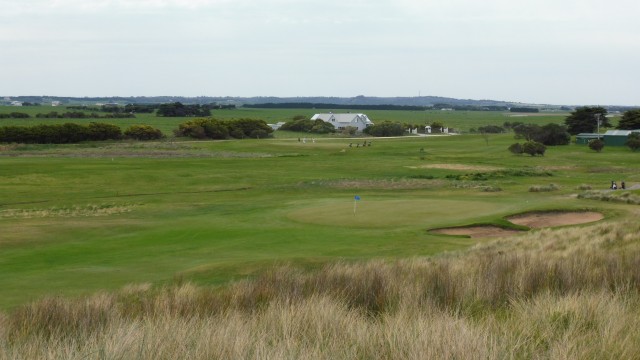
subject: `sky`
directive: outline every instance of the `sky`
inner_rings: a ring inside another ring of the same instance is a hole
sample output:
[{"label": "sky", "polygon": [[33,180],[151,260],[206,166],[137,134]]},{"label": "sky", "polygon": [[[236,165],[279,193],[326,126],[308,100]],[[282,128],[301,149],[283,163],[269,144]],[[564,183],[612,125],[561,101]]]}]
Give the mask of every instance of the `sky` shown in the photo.
[{"label": "sky", "polygon": [[59,96],[273,96],[284,97],[329,96],[437,96],[479,100],[484,99],[543,104],[586,105],[640,105],[640,2],[633,0],[331,0],[0,0],[0,96],[40,95]]}]

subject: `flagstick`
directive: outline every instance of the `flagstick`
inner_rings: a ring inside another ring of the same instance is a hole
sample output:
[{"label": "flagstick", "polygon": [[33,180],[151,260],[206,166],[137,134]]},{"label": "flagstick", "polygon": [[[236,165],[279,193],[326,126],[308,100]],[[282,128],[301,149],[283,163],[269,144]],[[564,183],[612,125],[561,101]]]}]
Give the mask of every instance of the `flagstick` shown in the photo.
[{"label": "flagstick", "polygon": [[353,213],[354,211],[354,215],[355,217],[356,213],[357,200],[354,199],[354,208]]}]

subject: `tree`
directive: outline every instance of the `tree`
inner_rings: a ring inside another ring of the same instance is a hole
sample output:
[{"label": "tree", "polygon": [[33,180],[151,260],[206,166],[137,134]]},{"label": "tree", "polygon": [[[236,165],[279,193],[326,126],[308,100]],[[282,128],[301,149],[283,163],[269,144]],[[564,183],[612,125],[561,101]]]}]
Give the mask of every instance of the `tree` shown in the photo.
[{"label": "tree", "polygon": [[578,108],[574,111],[564,120],[567,127],[567,130],[572,136],[581,133],[594,133],[599,126],[606,127],[611,127],[611,125],[606,117],[608,111],[603,107],[599,106],[591,107],[586,106]]},{"label": "tree", "polygon": [[601,152],[605,145],[605,144],[602,140],[598,139],[594,139],[590,141],[589,141],[588,145],[590,149],[595,151],[597,152]]},{"label": "tree", "polygon": [[631,130],[640,129],[640,109],[635,109],[633,110],[629,110],[624,113],[618,124],[617,129],[626,130]]},{"label": "tree", "polygon": [[435,131],[442,132],[443,132],[444,127],[445,127],[443,123],[438,121],[434,121],[430,126],[431,126],[432,132],[437,132]]},{"label": "tree", "polygon": [[628,139],[625,144],[634,152],[640,149],[640,133],[633,132],[635,133],[631,133],[628,137]]},{"label": "tree", "polygon": [[512,124],[512,128],[515,134],[515,139],[524,139],[528,141],[534,140],[538,134],[542,131],[540,126],[535,124],[523,124],[521,123],[514,126]]},{"label": "tree", "polygon": [[541,127],[539,132],[534,136],[534,140],[548,146],[562,145],[566,145],[570,143],[571,137],[567,130],[566,126],[550,123]]}]

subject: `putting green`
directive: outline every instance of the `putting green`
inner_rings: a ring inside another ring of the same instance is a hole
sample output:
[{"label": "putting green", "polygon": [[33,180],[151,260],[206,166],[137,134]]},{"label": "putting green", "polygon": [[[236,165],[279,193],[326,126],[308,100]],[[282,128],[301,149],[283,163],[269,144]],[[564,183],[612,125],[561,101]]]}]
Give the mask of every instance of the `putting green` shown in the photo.
[{"label": "putting green", "polygon": [[421,226],[453,221],[457,223],[476,222],[478,218],[512,211],[513,207],[504,203],[484,201],[429,199],[381,200],[361,200],[356,203],[354,212],[354,200],[335,199],[312,203],[287,213],[290,219],[298,222],[325,225],[360,228],[364,227],[373,228],[379,228],[416,225]]}]

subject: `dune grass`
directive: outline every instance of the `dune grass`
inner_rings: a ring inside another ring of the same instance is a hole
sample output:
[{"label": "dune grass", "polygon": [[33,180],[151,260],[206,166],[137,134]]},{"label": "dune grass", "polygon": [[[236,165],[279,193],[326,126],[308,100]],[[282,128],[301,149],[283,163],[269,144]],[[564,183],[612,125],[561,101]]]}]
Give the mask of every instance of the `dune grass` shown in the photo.
[{"label": "dune grass", "polygon": [[89,357],[108,358],[172,359],[281,358],[320,359],[384,358],[393,359],[450,359],[559,358],[574,359],[633,358],[640,350],[640,246],[637,221],[598,224],[576,229],[544,230],[523,236],[485,243],[468,250],[430,258],[411,258],[394,261],[377,260],[359,264],[333,263],[313,272],[290,267],[275,268],[252,280],[241,281],[221,288],[202,287],[189,284],[155,287],[147,284],[128,286],[119,291],[72,299],[52,297],[21,307],[0,319],[0,358],[79,359]]}]

